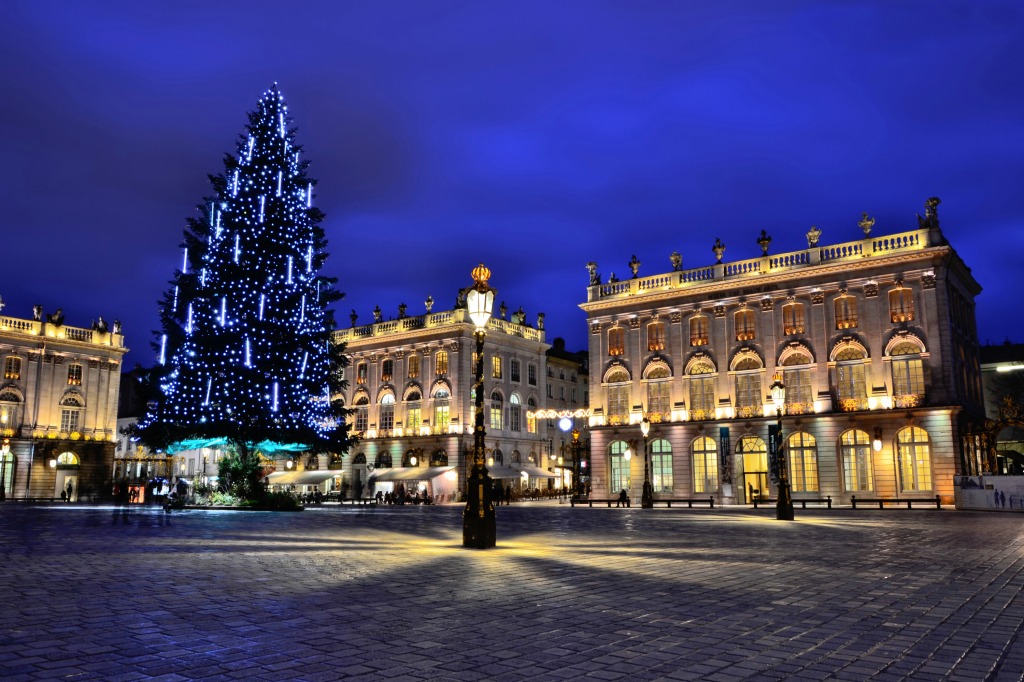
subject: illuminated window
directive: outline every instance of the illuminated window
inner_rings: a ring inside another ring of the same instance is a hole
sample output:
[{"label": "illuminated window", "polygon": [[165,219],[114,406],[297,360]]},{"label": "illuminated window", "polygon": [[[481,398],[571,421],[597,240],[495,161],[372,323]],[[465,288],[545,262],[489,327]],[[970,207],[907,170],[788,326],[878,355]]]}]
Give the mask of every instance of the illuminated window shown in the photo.
[{"label": "illuminated window", "polygon": [[510,377],[511,381],[516,382],[521,382],[520,361],[517,359],[511,359],[509,364],[510,368]]},{"label": "illuminated window", "polygon": [[19,414],[21,402],[21,397],[11,390],[0,391],[0,431],[5,431],[9,429],[15,429],[20,425],[19,418]]},{"label": "illuminated window", "polygon": [[492,377],[496,379],[502,379],[502,359],[497,356],[492,356]]},{"label": "illuminated window", "polygon": [[446,389],[437,389],[434,394],[434,433],[447,433],[450,422],[449,403],[450,395]]},{"label": "illuminated window", "polygon": [[435,356],[435,373],[438,375],[446,375],[448,372],[448,353],[445,351],[438,351]]},{"label": "illuminated window", "polygon": [[900,491],[930,491],[933,487],[931,479],[929,438],[925,430],[915,426],[911,426],[901,429],[897,434],[897,442],[900,477]]},{"label": "illuminated window", "polygon": [[624,370],[616,370],[609,375],[607,380],[608,386],[608,415],[610,424],[622,424],[628,420],[629,408],[629,376]]},{"label": "illuminated window", "polygon": [[630,480],[629,461],[624,456],[629,448],[625,441],[615,441],[610,444],[609,450],[610,454],[609,459],[609,490],[613,493],[617,493],[622,490],[629,491],[630,485]]},{"label": "illuminated window", "polygon": [[737,341],[747,341],[754,340],[756,336],[754,317],[753,311],[748,309],[741,309],[735,313],[734,320],[735,320],[736,338]]},{"label": "illuminated window", "polygon": [[408,356],[407,362],[408,378],[413,379],[419,378],[420,374],[420,356],[415,354]]},{"label": "illuminated window", "polygon": [[708,345],[709,341],[709,318],[704,315],[699,315],[690,319],[689,323],[690,331],[690,345],[695,347]]},{"label": "illuminated window", "polygon": [[666,345],[666,325],[662,322],[653,322],[647,326],[648,344],[648,351],[657,351],[664,350]]},{"label": "illuminated window", "polygon": [[357,365],[356,378],[356,384],[367,384],[368,369],[368,365],[364,362],[362,362]]},{"label": "illuminated window", "polygon": [[694,493],[708,493],[715,492],[718,488],[718,469],[717,446],[714,440],[708,437],[698,437],[693,442],[691,447],[693,463],[694,481]]},{"label": "illuminated window", "polygon": [[803,304],[797,303],[788,303],[782,307],[784,332],[786,335],[801,334],[805,333],[805,317]]},{"label": "illuminated window", "polygon": [[813,436],[804,432],[798,432],[790,435],[787,440],[786,449],[789,463],[790,479],[793,492],[813,492],[818,490],[818,476],[816,442]]},{"label": "illuminated window", "polygon": [[61,409],[61,421],[60,430],[64,432],[70,432],[77,431],[79,427],[79,415],[80,411],[76,409]]},{"label": "illuminated window", "polygon": [[500,430],[502,426],[503,400],[502,395],[496,391],[491,394],[490,421],[490,428],[496,430]]},{"label": "illuminated window", "polygon": [[533,413],[535,412],[537,407],[535,399],[531,397],[528,400],[527,407],[528,405],[527,418],[527,432],[532,434],[537,433],[537,422],[536,417]]},{"label": "illuminated window", "polygon": [[896,345],[891,351],[892,379],[894,401],[897,407],[913,407],[919,405],[923,400],[925,392],[922,361],[920,357],[920,348],[911,342],[904,342]]},{"label": "illuminated window", "polygon": [[671,394],[668,368],[657,367],[648,372],[647,397],[647,408],[652,421],[669,421],[671,414]]},{"label": "illuminated window", "polygon": [[703,420],[715,418],[716,410],[716,405],[714,381],[714,367],[708,362],[697,362],[692,365],[689,370],[689,416],[691,420]]},{"label": "illuminated window", "polygon": [[393,394],[387,393],[381,398],[380,405],[380,412],[379,429],[388,434],[394,427],[394,410],[395,398]]},{"label": "illuminated window", "polygon": [[609,355],[614,356],[619,356],[624,354],[625,330],[619,327],[611,328],[608,333]]},{"label": "illuminated window", "polygon": [[735,379],[736,416],[746,418],[763,415],[763,399],[761,393],[761,363],[759,359],[748,355],[736,362],[734,368],[737,372]]},{"label": "illuminated window", "polygon": [[355,414],[355,432],[362,433],[366,431],[368,427],[368,411],[369,399],[365,394],[357,397],[354,402]]},{"label": "illuminated window", "polygon": [[834,307],[836,323],[836,328],[841,330],[858,327],[857,304],[856,298],[845,293],[834,300]]},{"label": "illuminated window", "polygon": [[669,493],[673,492],[673,473],[671,447],[669,441],[662,439],[657,439],[649,442],[649,450],[651,470],[651,478],[654,492]]},{"label": "illuminated window", "polygon": [[393,380],[394,359],[386,359],[382,361],[382,368],[381,381],[385,382],[389,382]]},{"label": "illuminated window", "polygon": [[509,430],[515,432],[521,431],[521,407],[520,398],[517,393],[512,393],[509,402]]},{"label": "illuminated window", "polygon": [[782,364],[784,365],[783,382],[786,388],[785,399],[786,414],[794,415],[812,413],[814,408],[811,385],[811,358],[803,352],[793,352],[786,357]]},{"label": "illuminated window", "polygon": [[407,394],[405,399],[406,403],[406,412],[405,427],[407,431],[417,432],[422,424],[421,407],[421,394],[417,391],[412,391]]},{"label": "illuminated window", "polygon": [[836,392],[840,409],[844,411],[850,411],[867,409],[866,369],[864,362],[864,354],[858,347],[850,346],[836,353]]},{"label": "illuminated window", "polygon": [[14,356],[9,356],[5,358],[4,369],[4,378],[7,380],[20,380],[21,370],[21,358]]},{"label": "illuminated window", "polygon": [[869,434],[860,430],[848,430],[841,435],[840,443],[845,489],[849,492],[871,491],[873,487],[871,465],[871,447]]},{"label": "illuminated window", "polygon": [[890,290],[888,295],[891,321],[894,323],[913,321],[915,317],[913,297],[911,289],[899,285],[896,289]]},{"label": "illuminated window", "polygon": [[71,364],[68,368],[67,384],[77,386],[82,384],[82,365],[78,364]]}]

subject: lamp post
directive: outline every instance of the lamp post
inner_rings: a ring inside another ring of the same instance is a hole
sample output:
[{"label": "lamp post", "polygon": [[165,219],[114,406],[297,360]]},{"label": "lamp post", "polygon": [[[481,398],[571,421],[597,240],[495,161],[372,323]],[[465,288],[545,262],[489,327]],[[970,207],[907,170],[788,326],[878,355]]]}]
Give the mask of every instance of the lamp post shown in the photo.
[{"label": "lamp post", "polygon": [[771,389],[771,396],[777,412],[777,446],[776,453],[779,475],[779,490],[777,498],[777,520],[794,520],[794,510],[784,453],[782,426],[782,413],[785,402],[785,387],[781,379],[781,375],[776,374]]},{"label": "lamp post", "polygon": [[580,467],[580,446],[579,441],[580,433],[578,428],[573,428],[572,433],[571,449],[573,466],[572,475],[572,481],[573,489],[571,493],[571,498],[582,498],[583,494]]},{"label": "lamp post", "polygon": [[642,492],[641,505],[642,508],[653,508],[653,487],[650,480],[649,463],[648,440],[651,423],[645,413],[641,423],[641,432],[643,437],[644,447],[644,480]]},{"label": "lamp post", "polygon": [[466,302],[469,316],[475,326],[474,334],[476,345],[474,368],[474,389],[475,393],[473,465],[467,484],[467,503],[463,513],[463,547],[483,549],[494,547],[496,543],[495,511],[492,499],[492,483],[485,464],[485,439],[483,397],[483,350],[486,327],[491,317],[496,290],[487,284],[491,272],[481,263],[472,272],[474,284],[467,293]]}]

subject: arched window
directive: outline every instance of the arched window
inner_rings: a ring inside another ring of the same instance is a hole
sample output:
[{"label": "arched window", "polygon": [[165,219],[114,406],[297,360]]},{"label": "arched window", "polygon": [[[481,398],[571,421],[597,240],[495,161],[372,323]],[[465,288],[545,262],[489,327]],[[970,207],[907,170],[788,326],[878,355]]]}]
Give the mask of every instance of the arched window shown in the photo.
[{"label": "arched window", "polygon": [[494,464],[503,465],[504,463],[504,456],[501,450],[496,448],[493,451],[491,458]]},{"label": "arched window", "polygon": [[647,325],[648,351],[657,351],[664,350],[666,346],[666,327],[663,322],[657,321]]},{"label": "arched window", "polygon": [[628,491],[630,487],[630,469],[629,462],[631,455],[628,444],[624,441],[619,440],[611,443],[609,447],[609,493],[617,493],[624,489]]},{"label": "arched window", "polygon": [[63,452],[56,459],[57,467],[75,467],[80,465],[80,461],[77,455],[71,452]]},{"label": "arched window", "polygon": [[4,435],[13,435],[13,430],[17,429],[20,425],[20,409],[22,401],[21,396],[17,394],[14,390],[8,389],[0,391],[0,432]]},{"label": "arched window", "polygon": [[785,397],[785,404],[786,414],[792,415],[813,413],[814,407],[811,384],[811,357],[800,349],[785,355],[781,360],[783,367],[783,381],[786,388]]},{"label": "arched window", "polygon": [[717,446],[715,441],[708,437],[697,437],[691,445],[695,493],[711,493],[718,490],[718,469]]},{"label": "arched window", "polygon": [[618,369],[610,372],[607,378],[608,387],[607,391],[608,399],[608,423],[612,425],[627,423],[630,407],[630,400],[629,396],[630,382],[628,373],[624,370]]},{"label": "arched window", "polygon": [[758,356],[753,352],[740,353],[733,363],[733,370],[736,371],[735,378],[736,416],[743,418],[763,416],[763,399],[761,389],[761,371],[763,364]]},{"label": "arched window", "polygon": [[896,407],[916,407],[923,402],[925,392],[923,372],[923,364],[921,358],[921,350],[914,342],[900,342],[894,346],[890,352],[891,358],[892,381],[894,402]]},{"label": "arched window", "polygon": [[395,397],[393,393],[389,392],[381,396],[380,405],[380,410],[379,429],[386,435],[390,433],[394,427],[394,413]]},{"label": "arched window", "polygon": [[744,308],[737,311],[734,316],[736,340],[742,342],[756,339],[755,319],[753,310]]},{"label": "arched window", "polygon": [[421,452],[419,449],[409,449],[403,457],[402,466],[405,467],[416,467],[425,465],[425,462],[422,461]]},{"label": "arched window", "polygon": [[840,348],[833,354],[836,362],[836,394],[840,410],[847,411],[863,410],[868,408],[866,381],[865,353],[859,344],[851,343]]},{"label": "arched window", "polygon": [[897,456],[899,460],[900,482],[900,490],[905,491],[929,491],[933,489],[931,474],[930,447],[928,434],[925,430],[915,426],[910,426],[900,430],[897,434]]},{"label": "arched window", "polygon": [[861,430],[848,430],[841,435],[840,444],[845,490],[849,492],[871,491],[873,487],[871,460],[871,448],[869,434]]},{"label": "arched window", "polygon": [[519,450],[516,449],[512,451],[510,458],[510,463],[521,464],[521,454]]},{"label": "arched window", "polygon": [[502,429],[503,398],[500,392],[496,391],[491,393],[490,420],[490,428],[493,430],[498,430]]},{"label": "arched window", "polygon": [[83,404],[81,398],[75,395],[67,395],[60,401],[61,411],[61,418],[60,431],[67,433],[77,432],[80,428],[82,408]]},{"label": "arched window", "polygon": [[620,327],[612,327],[608,333],[608,343],[609,347],[608,354],[611,356],[620,356],[624,354],[625,336],[625,330]]},{"label": "arched window", "polygon": [[659,363],[649,369],[646,376],[647,382],[647,408],[649,417],[652,422],[669,421],[671,417],[671,393],[670,372],[665,364]]},{"label": "arched window", "polygon": [[392,468],[392,455],[388,452],[382,452],[377,454],[375,461],[375,466],[378,468]]},{"label": "arched window", "polygon": [[673,493],[673,472],[671,446],[668,440],[662,439],[657,439],[649,442],[649,448],[652,483],[654,492]]},{"label": "arched window", "polygon": [[450,421],[450,404],[449,406],[450,395],[448,390],[444,388],[437,388],[434,392],[433,396],[434,404],[434,415],[433,432],[436,434],[442,434],[448,432]]},{"label": "arched window", "polygon": [[405,429],[407,433],[417,434],[422,425],[421,402],[421,393],[417,390],[412,390],[407,392],[405,398],[406,408]]},{"label": "arched window", "polygon": [[432,452],[430,459],[430,466],[447,466],[449,462],[447,454],[444,449],[437,449]]},{"label": "arched window", "polygon": [[787,335],[795,335],[805,333],[805,320],[804,305],[796,302],[791,302],[784,305],[782,309],[784,333]]},{"label": "arched window", "polygon": [[716,403],[714,383],[714,377],[715,369],[711,362],[702,360],[690,364],[688,368],[689,384],[689,419],[694,420],[707,420],[716,418]]},{"label": "arched window", "polygon": [[791,488],[793,492],[813,492],[819,490],[816,443],[815,439],[811,434],[804,432],[792,433],[788,438],[786,447],[789,465]]},{"label": "arched window", "polygon": [[521,401],[520,396],[516,393],[511,393],[509,401],[509,430],[515,432],[521,431]]},{"label": "arched window", "polygon": [[537,433],[537,421],[535,413],[537,406],[535,398],[529,397],[527,404],[527,433]]}]

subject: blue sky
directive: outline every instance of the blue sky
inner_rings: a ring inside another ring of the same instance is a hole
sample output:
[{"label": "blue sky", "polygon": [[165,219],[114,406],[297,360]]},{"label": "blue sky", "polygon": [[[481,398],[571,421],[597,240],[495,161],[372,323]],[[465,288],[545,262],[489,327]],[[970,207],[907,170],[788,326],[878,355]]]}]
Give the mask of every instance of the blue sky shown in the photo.
[{"label": "blue sky", "polygon": [[477,2],[435,0],[378,2],[195,2],[6,2],[0,37],[4,105],[0,105],[0,186],[3,192],[4,314],[27,317],[35,303],[64,310],[69,324],[87,326],[94,317],[123,320],[132,362],[152,363],[149,331],[157,327],[157,301],[179,260],[183,221],[210,190],[205,175],[217,172],[261,94],[276,80],[289,103],[318,191],[332,254],[325,269],[347,294],[336,310],[344,326],[353,307],[368,322],[375,304],[394,317],[401,302],[418,314],[428,293],[447,309],[479,260],[493,269],[492,282],[513,311],[522,304],[531,322],[544,310],[549,337],[564,336],[570,348],[585,348],[586,261],[623,279],[632,253],[642,261],[641,275],[667,271],[672,250],[682,252],[685,268],[710,264],[716,235],[728,245],[726,260],[755,257],[761,229],[773,236],[772,253],[802,249],[811,224],[821,228],[823,244],[857,240],[861,211],[876,217],[876,235],[912,229],[927,197],[940,196],[942,228],[985,289],[977,301],[980,339],[1024,341],[1023,316],[1005,314],[1024,256],[1020,192],[1024,169],[1024,9],[1011,2]]}]

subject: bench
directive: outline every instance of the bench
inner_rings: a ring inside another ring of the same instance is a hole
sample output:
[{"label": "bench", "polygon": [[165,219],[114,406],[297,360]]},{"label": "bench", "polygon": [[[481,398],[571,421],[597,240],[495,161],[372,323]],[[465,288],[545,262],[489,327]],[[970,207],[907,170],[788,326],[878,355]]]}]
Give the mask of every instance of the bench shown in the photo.
[{"label": "bench", "polygon": [[[793,504],[795,505],[799,503],[802,509],[806,509],[807,502],[808,503],[826,504],[828,509],[832,509],[832,499],[829,495],[823,498],[805,498],[792,500]],[[763,505],[768,504],[777,504],[777,499],[755,499],[752,502],[753,508],[757,509],[759,504]]]},{"label": "bench", "polygon": [[[573,508],[577,504],[585,504],[592,508],[595,502],[602,503],[606,503],[609,508],[611,507],[613,503],[618,503],[620,502],[618,497],[614,498],[588,498],[584,499],[580,498],[570,498],[570,503]],[[626,507],[630,506],[630,502],[627,498]]]},{"label": "bench", "polygon": [[669,509],[671,508],[673,503],[686,503],[688,508],[692,508],[694,503],[703,504],[709,504],[709,508],[713,509],[715,505],[713,497],[709,497],[705,498],[657,498],[653,499],[653,504],[665,503]]},{"label": "bench", "polygon": [[873,505],[877,503],[879,509],[883,509],[885,504],[892,504],[899,505],[906,504],[907,509],[912,509],[913,503],[930,505],[934,504],[936,509],[941,509],[940,495],[937,495],[933,498],[906,498],[902,499],[892,498],[862,498],[858,499],[855,495],[851,497],[851,505],[853,509],[857,509],[858,504],[864,505],[867,504]]}]

